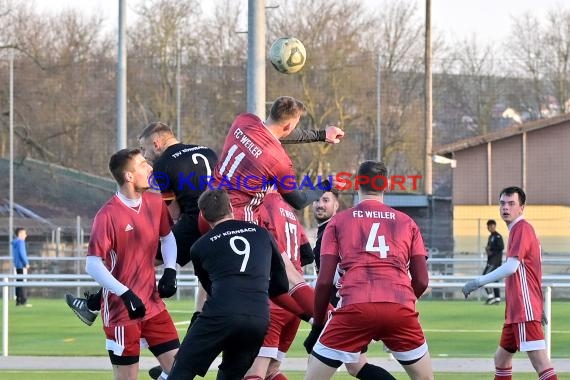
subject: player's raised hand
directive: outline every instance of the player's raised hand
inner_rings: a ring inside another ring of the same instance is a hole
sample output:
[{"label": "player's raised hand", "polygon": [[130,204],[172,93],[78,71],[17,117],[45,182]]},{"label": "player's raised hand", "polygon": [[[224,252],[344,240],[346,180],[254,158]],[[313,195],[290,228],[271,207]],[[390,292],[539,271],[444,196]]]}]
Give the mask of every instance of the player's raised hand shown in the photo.
[{"label": "player's raised hand", "polygon": [[344,136],[344,131],[341,129],[335,126],[328,126],[325,128],[326,136],[326,140],[324,140],[328,143],[335,144],[340,143],[341,140]]},{"label": "player's raised hand", "polygon": [[133,292],[129,289],[124,293],[120,296],[124,303],[129,315],[130,319],[135,319],[144,317],[145,313],[146,313],[146,309],[141,299]]},{"label": "player's raised hand", "polygon": [[479,283],[478,279],[474,279],[469,281],[463,286],[462,291],[464,295],[466,299],[470,293],[477,289],[481,287],[480,283]]}]

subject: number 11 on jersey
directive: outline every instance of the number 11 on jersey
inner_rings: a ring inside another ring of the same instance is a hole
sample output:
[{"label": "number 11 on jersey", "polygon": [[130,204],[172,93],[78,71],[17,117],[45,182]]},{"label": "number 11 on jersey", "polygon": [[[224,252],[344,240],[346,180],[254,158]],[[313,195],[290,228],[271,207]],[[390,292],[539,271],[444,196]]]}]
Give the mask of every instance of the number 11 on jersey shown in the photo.
[{"label": "number 11 on jersey", "polygon": [[389,246],[387,246],[385,240],[385,236],[383,235],[378,236],[378,231],[381,223],[373,223],[369,234],[366,246],[366,251],[371,253],[375,252],[379,252],[379,258],[387,258],[387,254],[389,250]]}]

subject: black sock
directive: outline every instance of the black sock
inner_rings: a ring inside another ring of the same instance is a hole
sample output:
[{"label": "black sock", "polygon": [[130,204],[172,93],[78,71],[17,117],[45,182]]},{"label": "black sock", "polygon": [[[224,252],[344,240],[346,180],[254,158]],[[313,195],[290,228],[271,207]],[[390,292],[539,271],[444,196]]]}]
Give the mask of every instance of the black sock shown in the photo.
[{"label": "black sock", "polygon": [[101,306],[102,288],[100,288],[98,292],[94,294],[90,294],[87,298],[87,306],[90,311],[99,311],[101,308]]},{"label": "black sock", "polygon": [[397,380],[390,373],[381,367],[367,363],[366,363],[357,374],[356,377],[361,380]]}]

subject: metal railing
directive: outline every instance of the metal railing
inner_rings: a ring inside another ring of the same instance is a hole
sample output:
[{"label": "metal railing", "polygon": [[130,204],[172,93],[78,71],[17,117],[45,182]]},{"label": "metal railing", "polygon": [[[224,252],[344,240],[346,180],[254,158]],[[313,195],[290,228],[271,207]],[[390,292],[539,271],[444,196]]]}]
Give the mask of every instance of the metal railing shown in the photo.
[{"label": "metal railing", "polygon": [[[3,305],[2,338],[3,356],[8,356],[8,334],[9,326],[8,321],[9,299],[9,287],[42,287],[47,286],[52,287],[101,286],[86,274],[32,274],[28,275],[10,274],[5,273],[0,275],[4,279],[1,284],[2,288]],[[547,275],[543,277],[544,296],[545,298],[544,308],[545,314],[549,321],[552,321],[551,314],[552,292],[552,288],[570,288],[570,275]],[[436,275],[432,275],[430,279],[429,287],[433,288],[454,289],[461,289],[466,281],[472,279],[474,276]],[[196,276],[189,274],[178,274],[178,288],[191,287],[197,292],[198,286],[198,281]],[[551,339],[552,323],[548,323],[544,328],[545,337],[548,357],[550,357],[551,349]],[[495,288],[498,287],[504,288],[504,283],[494,283],[485,285],[485,287]],[[310,282],[317,277],[313,275],[306,275],[306,280]],[[158,281],[159,276],[155,277]],[[24,281],[15,281],[19,279]]]}]

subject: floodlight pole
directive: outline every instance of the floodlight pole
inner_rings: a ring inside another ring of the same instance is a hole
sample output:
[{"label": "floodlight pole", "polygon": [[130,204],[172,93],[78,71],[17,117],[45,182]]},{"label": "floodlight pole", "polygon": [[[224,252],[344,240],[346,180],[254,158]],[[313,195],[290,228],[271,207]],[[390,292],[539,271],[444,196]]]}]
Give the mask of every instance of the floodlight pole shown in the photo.
[{"label": "floodlight pole", "polygon": [[376,140],[377,147],[376,152],[376,161],[382,161],[382,151],[381,142],[382,144],[381,135],[381,55],[382,54],[378,53],[377,60],[377,83],[376,90],[377,94],[376,99],[377,102],[376,107],[377,112]]},{"label": "floodlight pole", "polygon": [[266,82],[265,63],[265,42],[266,30],[265,7],[265,0],[248,0],[248,33],[247,64],[247,112],[252,113],[265,120],[265,86]]},{"label": "floodlight pole", "polygon": [[[9,146],[9,228],[8,235],[9,257],[12,257],[13,251],[11,239],[14,228],[14,211],[14,154],[14,124],[13,99],[14,77],[13,68],[14,54],[13,49],[10,54],[9,63]],[[3,305],[2,344],[2,354],[4,357],[8,356],[8,330],[9,316],[8,312],[9,304],[8,300],[9,296],[9,286],[4,286],[2,291]],[[8,281],[8,279],[4,279],[4,281]]]},{"label": "floodlight pole", "polygon": [[126,69],[127,65],[126,52],[126,0],[119,0],[118,29],[118,43],[117,66],[117,104],[117,150],[123,149],[127,147],[127,128],[126,105]]},{"label": "floodlight pole", "polygon": [[180,141],[182,140],[181,131],[181,86],[180,82],[181,74],[180,72],[181,68],[181,48],[180,35],[177,36],[176,61],[176,131],[177,131],[176,135],[178,140]]},{"label": "floodlight pole", "polygon": [[431,0],[426,0],[425,41],[425,156],[424,191],[427,196],[432,196],[432,137],[433,133],[432,128],[433,119],[432,110],[432,70],[431,66],[432,58],[431,21]]}]

